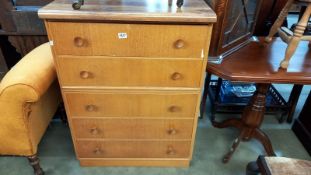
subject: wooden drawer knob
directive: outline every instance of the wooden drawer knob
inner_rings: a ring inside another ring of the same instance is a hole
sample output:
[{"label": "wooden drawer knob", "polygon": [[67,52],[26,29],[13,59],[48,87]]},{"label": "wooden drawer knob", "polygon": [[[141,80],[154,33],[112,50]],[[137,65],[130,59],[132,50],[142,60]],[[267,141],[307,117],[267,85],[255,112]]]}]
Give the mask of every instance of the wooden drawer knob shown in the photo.
[{"label": "wooden drawer knob", "polygon": [[169,146],[167,151],[167,155],[176,155],[176,151],[172,148],[174,147]]},{"label": "wooden drawer knob", "polygon": [[87,110],[85,111],[92,112],[96,111],[97,107],[94,105],[86,105],[85,109]]},{"label": "wooden drawer knob", "polygon": [[85,79],[91,78],[91,74],[92,75],[90,72],[86,71],[81,71],[80,74],[80,78]]},{"label": "wooden drawer knob", "polygon": [[185,44],[186,43],[182,40],[181,39],[177,40],[174,44],[174,46],[177,50],[178,49],[184,48]]},{"label": "wooden drawer knob", "polygon": [[182,74],[180,73],[176,72],[172,74],[171,77],[172,80],[178,80],[182,79]]},{"label": "wooden drawer knob", "polygon": [[93,135],[97,135],[99,133],[99,129],[95,127],[96,128],[92,128],[90,131],[91,134]]},{"label": "wooden drawer knob", "polygon": [[75,37],[74,40],[74,45],[77,47],[81,47],[85,46],[86,42],[85,39],[84,39],[80,37]]},{"label": "wooden drawer knob", "polygon": [[177,134],[177,130],[174,128],[169,128],[167,132],[169,135],[173,135]]},{"label": "wooden drawer knob", "polygon": [[99,148],[95,148],[93,152],[94,154],[99,155],[103,153],[103,151]]},{"label": "wooden drawer knob", "polygon": [[171,106],[170,108],[169,106],[169,111],[172,112],[177,112],[181,111],[181,108],[177,106]]}]

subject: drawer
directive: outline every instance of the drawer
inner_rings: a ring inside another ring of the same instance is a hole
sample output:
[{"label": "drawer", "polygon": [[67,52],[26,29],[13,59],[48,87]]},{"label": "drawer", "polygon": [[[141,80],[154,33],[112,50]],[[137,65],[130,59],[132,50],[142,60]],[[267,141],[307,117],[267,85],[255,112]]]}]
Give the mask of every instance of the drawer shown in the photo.
[{"label": "drawer", "polygon": [[63,92],[68,110],[71,117],[142,117],[163,117],[167,118],[171,117],[186,118],[195,118],[196,106],[199,97],[199,93],[181,92],[176,93],[170,92],[149,92],[139,93],[140,92],[107,91],[93,92],[85,91],[79,92]]},{"label": "drawer", "polygon": [[76,146],[77,151],[80,158],[187,158],[190,156],[191,142],[189,141],[130,141],[77,141]]},{"label": "drawer", "polygon": [[74,130],[75,138],[80,139],[91,138],[114,139],[187,139],[191,140],[193,131],[193,119],[182,119],[178,120],[174,119],[140,119],[117,118],[113,119],[72,119],[72,123]]},{"label": "drawer", "polygon": [[88,57],[58,57],[58,63],[62,84],[64,86],[126,86],[124,87],[133,86],[173,87],[194,87],[199,88],[201,79],[203,60],[184,60],[162,59],[146,59],[124,58],[120,58]]},{"label": "drawer", "polygon": [[197,25],[193,26],[189,25],[173,25],[131,24],[94,23],[79,23],[49,22],[48,24],[50,33],[51,31],[53,35],[49,37],[53,39],[54,47],[54,51],[59,55],[93,55],[142,57],[174,57],[178,58],[183,57],[202,58],[202,55],[206,55],[207,43],[211,29],[211,25],[209,26]]}]

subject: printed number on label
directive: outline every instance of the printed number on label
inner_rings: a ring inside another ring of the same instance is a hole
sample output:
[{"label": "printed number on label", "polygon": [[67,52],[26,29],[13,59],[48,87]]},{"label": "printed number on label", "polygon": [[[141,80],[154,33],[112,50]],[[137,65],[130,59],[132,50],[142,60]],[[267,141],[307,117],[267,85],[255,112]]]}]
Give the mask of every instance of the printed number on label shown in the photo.
[{"label": "printed number on label", "polygon": [[118,33],[118,38],[121,39],[126,39],[127,37],[127,33]]}]

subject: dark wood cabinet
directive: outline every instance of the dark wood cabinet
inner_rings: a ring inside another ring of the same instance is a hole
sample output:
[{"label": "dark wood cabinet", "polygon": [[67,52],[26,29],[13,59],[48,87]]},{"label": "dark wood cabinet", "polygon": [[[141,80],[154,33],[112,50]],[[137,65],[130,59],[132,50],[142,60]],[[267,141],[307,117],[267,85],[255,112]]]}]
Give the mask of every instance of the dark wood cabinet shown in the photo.
[{"label": "dark wood cabinet", "polygon": [[311,90],[310,92],[307,99],[299,116],[295,121],[293,126],[292,129],[301,142],[304,146],[310,155],[311,155]]},{"label": "dark wood cabinet", "polygon": [[7,71],[8,69],[5,61],[1,50],[0,51],[0,82],[1,80]]},{"label": "dark wood cabinet", "polygon": [[[53,0],[0,0],[0,47],[1,51],[0,62],[0,72],[6,68],[4,67],[11,67],[23,56],[39,45],[48,41],[46,34],[45,28],[43,22],[38,18],[37,11],[40,7],[52,1]],[[4,60],[6,60],[7,66],[5,65]]]},{"label": "dark wood cabinet", "polygon": [[210,60],[217,59],[223,57],[229,54],[233,51],[239,48],[249,41],[253,33],[257,17],[260,7],[262,0],[209,0],[205,0],[214,10],[216,13],[218,18],[217,22],[214,26],[211,43],[209,55],[210,55]]},{"label": "dark wood cabinet", "polygon": [[259,36],[267,36],[274,22],[277,18],[279,14],[285,5],[288,0],[262,0],[261,8],[260,9],[258,18],[256,24],[254,35]]}]

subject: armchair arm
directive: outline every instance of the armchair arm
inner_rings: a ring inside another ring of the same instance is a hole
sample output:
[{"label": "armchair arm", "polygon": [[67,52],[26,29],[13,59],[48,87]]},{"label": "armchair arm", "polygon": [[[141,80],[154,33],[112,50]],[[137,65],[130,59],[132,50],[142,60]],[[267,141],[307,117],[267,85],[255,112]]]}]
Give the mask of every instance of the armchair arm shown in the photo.
[{"label": "armchair arm", "polygon": [[[11,96],[16,93],[19,98],[22,97],[21,101],[22,100],[28,102],[34,102],[38,100],[47,90],[51,84],[54,80],[56,76],[51,49],[49,44],[46,43],[39,46],[33,50],[21,59],[5,76],[2,80],[0,84],[0,97],[7,91]],[[23,92],[20,91],[23,90]]]}]

